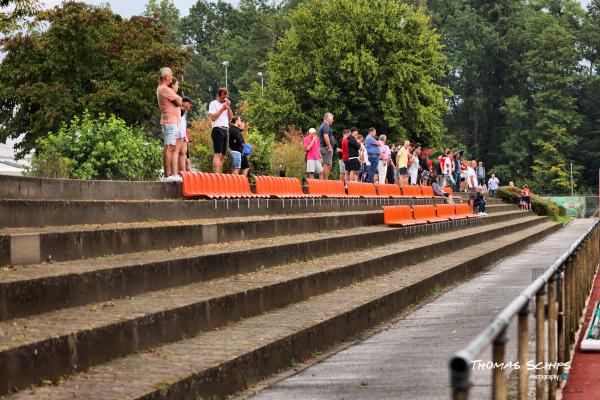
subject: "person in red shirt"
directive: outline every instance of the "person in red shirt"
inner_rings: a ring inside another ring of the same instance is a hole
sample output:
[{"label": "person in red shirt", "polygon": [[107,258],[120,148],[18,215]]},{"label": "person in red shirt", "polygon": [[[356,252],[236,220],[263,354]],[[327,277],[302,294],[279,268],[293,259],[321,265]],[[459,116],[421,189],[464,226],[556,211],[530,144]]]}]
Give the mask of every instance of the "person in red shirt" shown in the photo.
[{"label": "person in red shirt", "polygon": [[529,185],[524,185],[523,189],[521,191],[521,201],[522,209],[525,210],[531,211],[531,191],[528,186]]},{"label": "person in red shirt", "polygon": [[350,135],[351,131],[347,129],[343,131],[343,137],[341,143],[341,150],[338,149],[338,153],[341,151],[342,157],[339,162],[340,170],[340,180],[344,182],[344,183],[348,181],[349,175],[349,159],[348,142],[348,138]]}]

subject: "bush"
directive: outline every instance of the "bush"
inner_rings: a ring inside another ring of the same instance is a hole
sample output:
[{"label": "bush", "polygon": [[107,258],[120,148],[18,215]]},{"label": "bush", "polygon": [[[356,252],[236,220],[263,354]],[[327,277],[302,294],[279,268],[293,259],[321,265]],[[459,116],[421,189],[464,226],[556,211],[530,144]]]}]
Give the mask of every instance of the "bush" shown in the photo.
[{"label": "bush", "polygon": [[[211,135],[211,121],[207,118],[192,123],[190,127],[190,156],[192,163],[199,171],[212,172],[213,168],[213,145]],[[253,129],[250,133],[244,132],[245,142],[253,145],[253,150],[248,159],[250,166],[250,174],[255,175],[271,175],[274,171],[271,167],[270,159],[273,152],[274,142],[274,135],[265,136]],[[225,157],[225,159],[222,170],[225,174],[231,172],[231,157]]]},{"label": "bush", "polygon": [[[531,201],[532,211],[539,215],[544,215],[557,217],[558,216],[566,216],[566,209],[549,200],[544,199],[534,194],[531,197]],[[505,186],[498,189],[497,194],[502,200],[510,203],[519,204],[521,189],[513,186]]]},{"label": "bush", "polygon": [[95,179],[152,180],[157,179],[162,166],[162,147],[158,139],[150,137],[141,127],[130,127],[122,120],[114,116],[107,117],[102,113],[96,120],[86,112],[80,117],[74,117],[68,125],[64,124],[57,133],[50,133],[45,137],[37,140],[36,149],[28,175],[48,177],[64,177],[79,179]]},{"label": "bush", "polygon": [[281,166],[285,169],[287,177],[296,177],[302,180],[305,175],[306,168],[305,165],[305,153],[303,141],[304,137],[300,131],[294,130],[285,135],[287,139],[276,143],[270,162],[272,171],[275,175]]}]

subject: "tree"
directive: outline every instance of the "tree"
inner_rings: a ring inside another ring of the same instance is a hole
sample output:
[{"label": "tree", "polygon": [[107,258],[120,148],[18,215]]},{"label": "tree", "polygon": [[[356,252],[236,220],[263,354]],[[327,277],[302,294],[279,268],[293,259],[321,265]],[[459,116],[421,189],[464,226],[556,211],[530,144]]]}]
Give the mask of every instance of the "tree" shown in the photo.
[{"label": "tree", "polygon": [[[563,14],[552,15],[548,12],[540,12],[533,7],[524,9],[507,36],[513,54],[511,67],[513,76],[525,100],[518,109],[528,122],[517,131],[509,131],[503,147],[506,151],[514,144],[516,136],[525,136],[522,144],[532,156],[522,158],[518,171],[526,171],[526,167],[531,168],[529,173],[519,174],[518,178],[532,181],[534,190],[546,193],[564,193],[570,188],[569,167],[575,147],[579,140],[575,133],[582,121],[577,105],[577,75],[580,68],[580,55],[575,44],[575,35],[569,18],[564,18]],[[512,121],[517,114],[515,105],[509,102],[503,110]],[[507,163],[515,168],[515,160],[511,160]],[[575,165],[575,172],[579,172],[579,167]]]},{"label": "tree", "polygon": [[149,128],[155,128],[158,111],[155,98],[158,70],[164,66],[170,66],[179,72],[186,61],[186,55],[169,43],[164,30],[154,18],[134,17],[126,21],[106,7],[97,7],[69,1],[62,6],[38,14],[35,20],[46,25],[48,29],[38,33],[19,33],[6,40],[3,46],[6,56],[0,65],[0,74],[8,78],[0,87],[0,141],[26,134],[18,149],[21,157],[34,148],[37,139],[44,136],[50,131],[57,131],[63,123],[87,109],[93,116],[100,113],[115,114],[131,126],[141,124]]},{"label": "tree", "polygon": [[5,10],[0,13],[0,33],[6,34],[18,28],[38,11],[40,10],[41,5],[39,0],[0,0],[0,7],[5,8]]},{"label": "tree", "polygon": [[180,13],[178,9],[171,0],[148,0],[145,7],[144,16],[156,18],[160,22],[167,32],[170,43],[171,43],[177,46],[181,45],[182,41],[180,27]]},{"label": "tree", "polygon": [[258,83],[245,96],[249,99],[248,119],[263,132],[278,132],[290,125],[306,128],[319,124],[325,111],[333,111],[339,128],[357,125],[364,129],[372,125],[396,138],[400,135],[429,143],[437,142],[442,126],[442,115],[446,109],[443,97],[446,91],[436,82],[444,73],[446,59],[442,53],[439,36],[430,26],[429,18],[409,5],[391,0],[311,0],[299,6],[290,16],[290,28],[278,43],[276,50],[265,64],[267,86],[263,94]]},{"label": "tree", "polygon": [[229,61],[228,71],[229,75],[228,86],[233,103],[236,104],[240,98],[239,91],[249,89],[252,82],[256,82],[258,73],[269,52],[273,50],[276,41],[282,34],[286,26],[283,22],[284,16],[283,8],[272,6],[263,0],[241,0],[237,8],[221,0],[214,3],[206,0],[198,0],[190,10],[190,14],[182,19],[182,31],[185,32],[184,42],[192,47],[192,59],[187,69],[187,77],[198,86],[200,99],[206,103],[214,99],[217,89],[225,85],[225,72],[222,66],[222,61]]}]

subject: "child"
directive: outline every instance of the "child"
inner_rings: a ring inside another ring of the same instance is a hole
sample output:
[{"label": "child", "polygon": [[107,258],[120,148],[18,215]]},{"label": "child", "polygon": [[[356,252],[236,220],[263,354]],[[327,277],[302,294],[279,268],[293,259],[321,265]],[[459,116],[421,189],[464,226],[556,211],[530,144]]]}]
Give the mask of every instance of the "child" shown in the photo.
[{"label": "child", "polygon": [[521,191],[521,200],[522,210],[531,211],[531,191],[526,183]]}]

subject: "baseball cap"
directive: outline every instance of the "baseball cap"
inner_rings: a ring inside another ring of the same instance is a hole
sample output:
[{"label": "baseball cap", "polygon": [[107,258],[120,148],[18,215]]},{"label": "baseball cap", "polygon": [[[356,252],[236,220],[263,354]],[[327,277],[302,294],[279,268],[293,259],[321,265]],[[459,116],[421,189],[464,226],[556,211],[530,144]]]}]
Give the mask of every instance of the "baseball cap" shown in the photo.
[{"label": "baseball cap", "polygon": [[309,133],[316,133],[316,129],[314,128],[310,128],[309,131]]},{"label": "baseball cap", "polygon": [[182,102],[186,102],[192,104],[191,99],[187,96],[183,96],[182,98]]}]

